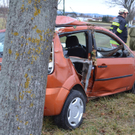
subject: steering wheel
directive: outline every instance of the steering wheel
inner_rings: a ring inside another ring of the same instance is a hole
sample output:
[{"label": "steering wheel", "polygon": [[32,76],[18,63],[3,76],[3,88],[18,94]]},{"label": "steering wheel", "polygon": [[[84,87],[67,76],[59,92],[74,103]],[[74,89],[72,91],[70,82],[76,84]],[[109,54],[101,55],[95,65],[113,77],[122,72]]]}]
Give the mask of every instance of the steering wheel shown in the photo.
[{"label": "steering wheel", "polygon": [[123,50],[121,53],[120,52],[118,57],[122,57],[123,55]]},{"label": "steering wheel", "polygon": [[118,58],[123,56],[123,51],[122,50],[118,50],[117,52],[113,54],[115,57],[119,57]]}]

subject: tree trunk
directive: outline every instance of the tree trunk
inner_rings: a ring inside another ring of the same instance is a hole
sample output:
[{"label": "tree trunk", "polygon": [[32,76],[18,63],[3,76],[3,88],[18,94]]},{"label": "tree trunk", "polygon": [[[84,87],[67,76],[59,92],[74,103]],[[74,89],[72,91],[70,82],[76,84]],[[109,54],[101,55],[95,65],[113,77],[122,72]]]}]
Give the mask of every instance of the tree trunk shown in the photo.
[{"label": "tree trunk", "polygon": [[47,80],[48,64],[53,35],[56,16],[57,6],[57,0],[10,0],[9,7],[9,13],[7,23],[5,40],[4,47],[4,54],[2,62],[2,69],[0,77],[0,135],[41,135],[44,106],[46,84]]}]

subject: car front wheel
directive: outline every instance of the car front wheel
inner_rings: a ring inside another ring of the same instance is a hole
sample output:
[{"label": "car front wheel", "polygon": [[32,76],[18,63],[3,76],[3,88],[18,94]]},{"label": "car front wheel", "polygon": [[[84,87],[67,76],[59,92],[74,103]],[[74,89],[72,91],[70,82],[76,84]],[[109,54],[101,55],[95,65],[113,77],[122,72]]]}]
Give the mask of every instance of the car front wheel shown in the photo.
[{"label": "car front wheel", "polygon": [[56,124],[60,127],[64,128],[65,129],[74,129],[80,126],[82,122],[83,118],[83,114],[85,111],[86,102],[86,98],[85,98],[84,94],[79,91],[75,90],[72,90],[66,100],[62,110],[61,114],[57,116],[55,116],[55,120],[54,118]]}]

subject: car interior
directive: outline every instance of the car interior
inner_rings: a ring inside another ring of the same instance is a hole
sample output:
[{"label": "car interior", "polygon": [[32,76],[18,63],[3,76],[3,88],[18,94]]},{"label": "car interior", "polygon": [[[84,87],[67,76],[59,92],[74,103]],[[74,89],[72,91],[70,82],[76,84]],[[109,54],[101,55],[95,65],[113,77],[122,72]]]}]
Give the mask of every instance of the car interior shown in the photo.
[{"label": "car interior", "polygon": [[98,32],[94,32],[95,42],[96,40],[97,52],[97,58],[116,58],[129,57],[133,57],[132,54],[126,46],[119,41],[119,43],[114,39],[113,39],[108,35],[104,33]]},{"label": "car interior", "polygon": [[[67,33],[63,35],[60,35],[60,39],[63,49],[64,56],[65,58],[69,58],[71,56],[76,57],[82,59],[87,59],[87,45],[88,47],[87,42],[87,32],[83,31],[81,32],[77,32]],[[77,73],[82,74],[83,63],[78,60],[78,62],[72,62],[77,72]]]},{"label": "car interior", "polygon": [[[108,35],[104,33],[94,31],[93,36],[94,39],[96,44],[96,58],[116,58],[129,57],[133,57],[132,53],[130,52],[128,48],[121,43],[113,39],[114,40],[113,43],[117,44],[114,46],[115,45],[111,43],[110,40],[112,40],[112,38]],[[81,59],[87,59],[88,53],[88,49],[87,32],[82,31],[80,32],[69,32],[59,35],[60,36],[60,40],[63,48],[63,53],[65,58],[69,58],[71,56],[78,57]],[[82,75],[83,61],[82,61],[78,59],[78,62],[72,62],[77,72],[81,75]]]},{"label": "car interior", "polygon": [[[79,43],[77,36],[73,35],[75,36],[69,36],[66,38],[66,42],[67,54],[69,56],[75,56],[83,58],[87,58],[87,56],[86,49],[82,47]],[[79,62],[75,62],[74,64],[75,68],[78,72],[78,73],[82,73],[81,72],[83,65],[83,64]]]}]

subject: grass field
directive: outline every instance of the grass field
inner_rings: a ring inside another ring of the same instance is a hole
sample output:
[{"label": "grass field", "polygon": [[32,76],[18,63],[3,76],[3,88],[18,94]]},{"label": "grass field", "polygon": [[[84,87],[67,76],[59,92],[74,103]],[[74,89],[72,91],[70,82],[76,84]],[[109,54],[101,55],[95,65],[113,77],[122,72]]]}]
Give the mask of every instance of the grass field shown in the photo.
[{"label": "grass field", "polygon": [[111,23],[98,22],[88,22],[91,24],[95,24],[93,25],[104,27],[108,29],[110,28],[111,24]]},{"label": "grass field", "polygon": [[58,128],[53,122],[53,118],[51,117],[45,117],[44,119],[43,126],[42,135],[135,135],[135,95],[132,94],[127,92],[128,93],[122,93],[110,96],[98,98],[94,100],[88,102],[86,108],[86,112],[84,115],[84,120],[81,126],[75,130],[69,131],[62,129]]}]

